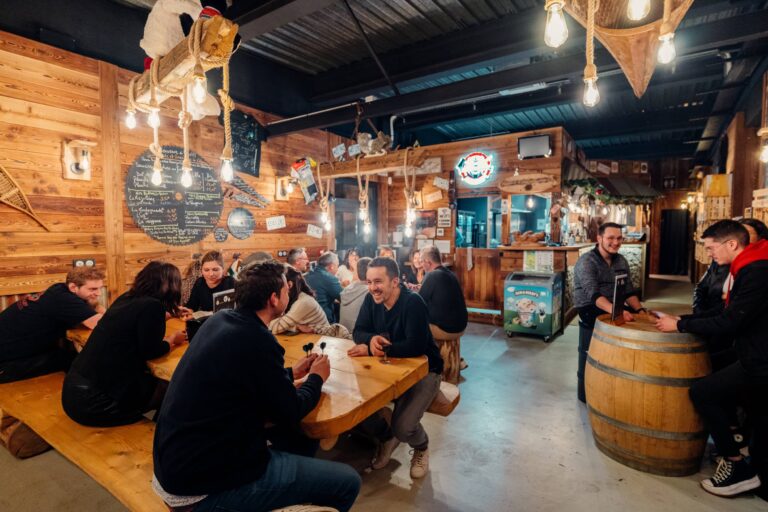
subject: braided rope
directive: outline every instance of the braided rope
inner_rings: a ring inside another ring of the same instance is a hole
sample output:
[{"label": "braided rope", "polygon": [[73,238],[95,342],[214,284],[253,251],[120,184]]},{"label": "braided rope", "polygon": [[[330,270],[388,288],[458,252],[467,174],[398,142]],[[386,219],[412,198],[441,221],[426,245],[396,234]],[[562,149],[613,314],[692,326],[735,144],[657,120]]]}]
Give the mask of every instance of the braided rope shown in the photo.
[{"label": "braided rope", "polygon": [[588,0],[588,15],[586,48],[587,66],[594,66],[594,38],[596,6],[596,0]]},{"label": "braided rope", "polygon": [[[319,204],[321,210],[327,213],[329,205],[328,199],[330,192],[330,178],[327,179],[325,188],[324,189],[320,170],[320,166],[318,163],[317,168],[317,180],[319,195],[320,195]],[[311,158],[307,156],[307,159],[311,170]],[[334,168],[332,161],[331,163],[332,169]]]},{"label": "braided rope", "polygon": [[406,198],[408,208],[412,208],[416,205],[414,199],[415,193],[416,169],[414,168],[411,174],[411,180],[409,184],[408,169],[408,157],[409,151],[413,148],[409,147],[405,147],[404,154],[403,173],[405,181],[404,193]]},{"label": "braided rope", "polygon": [[369,199],[369,182],[370,176],[366,174],[364,184],[360,172],[360,162],[361,156],[358,155],[356,158],[356,176],[358,184],[359,190],[359,194],[358,198],[360,203],[360,209],[368,211]]},{"label": "braided rope", "polygon": [[192,115],[187,111],[188,93],[186,87],[180,97],[181,101],[181,109],[179,113],[178,127],[182,129],[183,137],[183,145],[184,153],[182,165],[182,170],[191,169],[191,164],[189,156],[189,131],[188,129],[192,121]]}]

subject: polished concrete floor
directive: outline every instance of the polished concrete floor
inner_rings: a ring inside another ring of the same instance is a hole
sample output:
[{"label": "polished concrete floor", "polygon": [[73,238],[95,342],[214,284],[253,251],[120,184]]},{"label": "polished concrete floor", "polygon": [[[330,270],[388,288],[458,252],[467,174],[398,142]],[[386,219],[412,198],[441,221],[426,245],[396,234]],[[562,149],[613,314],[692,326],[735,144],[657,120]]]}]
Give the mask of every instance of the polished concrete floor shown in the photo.
[{"label": "polished concrete floor", "polygon": [[[573,325],[551,343],[525,338],[507,338],[499,327],[472,324],[462,342],[462,352],[471,365],[464,373],[461,403],[451,416],[444,418],[428,414],[423,422],[431,438],[431,472],[422,481],[410,481],[408,448],[400,445],[388,467],[374,472],[367,468],[374,447],[361,437],[344,437],[333,451],[322,456],[350,463],[363,474],[363,488],[353,511],[566,511],[677,512],[768,511],[768,503],[750,495],[729,500],[710,496],[699,487],[699,480],[712,474],[712,465],[706,460],[700,474],[679,478],[658,477],[632,470],[602,455],[594,446],[585,407],[576,400],[576,363],[577,329]],[[0,448],[0,511],[103,511],[124,510],[121,505],[81,471],[53,451],[23,462],[15,460]],[[690,301],[690,285],[678,282],[651,282],[647,296],[657,300],[653,307],[683,312]]]}]

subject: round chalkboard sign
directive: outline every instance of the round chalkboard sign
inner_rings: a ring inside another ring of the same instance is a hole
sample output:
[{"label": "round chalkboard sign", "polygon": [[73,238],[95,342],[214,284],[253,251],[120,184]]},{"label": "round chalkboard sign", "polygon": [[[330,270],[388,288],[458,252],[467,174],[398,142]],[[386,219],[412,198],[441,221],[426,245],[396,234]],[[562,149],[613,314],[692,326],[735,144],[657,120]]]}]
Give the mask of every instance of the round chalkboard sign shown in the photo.
[{"label": "round chalkboard sign", "polygon": [[250,211],[244,208],[236,208],[231,211],[228,217],[227,223],[229,230],[233,237],[243,240],[248,238],[253,233],[255,226],[255,221]]},{"label": "round chalkboard sign", "polygon": [[226,229],[221,227],[218,227],[214,229],[214,237],[216,242],[224,242],[226,241],[228,237],[228,233]]},{"label": "round chalkboard sign", "polygon": [[222,190],[213,168],[198,154],[190,151],[193,182],[187,189],[180,183],[183,148],[175,146],[163,146],[162,183],[157,186],[152,184],[151,179],[154,155],[148,150],[136,159],[128,171],[125,188],[127,206],[135,222],[148,235],[157,241],[176,246],[187,245],[203,239],[217,225],[223,206]]}]

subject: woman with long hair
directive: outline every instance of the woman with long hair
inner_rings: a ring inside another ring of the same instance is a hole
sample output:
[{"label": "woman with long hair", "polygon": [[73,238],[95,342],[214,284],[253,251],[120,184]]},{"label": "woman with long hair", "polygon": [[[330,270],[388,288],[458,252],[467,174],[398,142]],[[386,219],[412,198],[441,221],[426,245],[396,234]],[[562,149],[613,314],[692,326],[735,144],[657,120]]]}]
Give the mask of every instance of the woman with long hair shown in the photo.
[{"label": "woman with long hair", "polygon": [[302,274],[294,268],[287,266],[286,277],[289,287],[289,302],[284,314],[270,323],[269,328],[275,335],[291,331],[297,331],[305,333],[312,333],[351,339],[351,336],[346,328],[340,324],[330,324],[324,311],[315,298],[315,293],[306,282]]},{"label": "woman with long hair", "polygon": [[184,304],[187,309],[191,311],[213,311],[213,294],[223,291],[234,289],[234,278],[225,274],[224,262],[222,254],[218,251],[210,251],[201,258],[201,271],[202,275],[198,278],[193,287],[188,301]]},{"label": "woman with long hair", "polygon": [[357,276],[356,269],[360,256],[356,248],[352,248],[347,250],[343,261],[337,271],[336,276],[339,280],[342,286],[345,287],[357,280]]},{"label": "woman with long hair", "polygon": [[158,410],[168,384],[152,376],[145,362],[168,353],[170,348],[186,341],[186,333],[180,330],[166,337],[166,316],[178,315],[181,292],[181,277],[178,268],[169,263],[151,261],[139,272],[130,290],[116,299],[96,326],[85,347],[73,363],[64,381],[62,396],[63,407],[68,416],[79,423],[89,426],[105,427],[129,424],[138,421],[146,411]]},{"label": "woman with long hair", "polygon": [[409,289],[418,290],[423,282],[425,275],[425,271],[421,259],[420,250],[414,247],[409,256],[409,260],[410,266],[405,266],[403,273],[403,282]]}]

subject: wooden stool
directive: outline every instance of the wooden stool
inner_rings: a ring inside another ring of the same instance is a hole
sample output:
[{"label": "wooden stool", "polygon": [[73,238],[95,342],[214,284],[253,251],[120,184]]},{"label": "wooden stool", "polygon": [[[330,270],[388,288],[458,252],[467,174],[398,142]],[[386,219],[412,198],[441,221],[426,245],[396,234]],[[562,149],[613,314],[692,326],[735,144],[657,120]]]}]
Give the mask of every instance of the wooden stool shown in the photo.
[{"label": "wooden stool", "polygon": [[453,411],[460,401],[460,392],[458,387],[453,384],[445,382],[441,382],[437,395],[428,409],[428,412],[443,416],[447,416]]},{"label": "wooden stool", "polygon": [[444,367],[442,376],[444,381],[454,384],[458,384],[459,380],[460,364],[461,359],[460,352],[460,339],[464,332],[456,333],[449,333],[442,330],[434,324],[430,324],[430,329],[444,363]]}]

